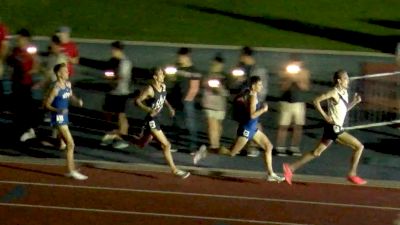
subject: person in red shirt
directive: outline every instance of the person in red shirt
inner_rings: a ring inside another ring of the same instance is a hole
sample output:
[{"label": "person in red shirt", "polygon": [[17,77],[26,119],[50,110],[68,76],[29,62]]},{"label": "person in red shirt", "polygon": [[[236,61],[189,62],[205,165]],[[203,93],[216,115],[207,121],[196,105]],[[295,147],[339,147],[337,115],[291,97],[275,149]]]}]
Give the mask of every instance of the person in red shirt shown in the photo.
[{"label": "person in red shirt", "polygon": [[8,50],[8,29],[4,23],[3,24],[0,17],[0,81],[2,78],[4,70],[4,66],[3,66],[5,58],[7,54]]},{"label": "person in red shirt", "polygon": [[3,93],[3,84],[2,80],[4,72],[4,64],[6,56],[8,52],[8,30],[5,24],[3,23],[2,22],[0,17],[0,106],[3,110],[3,106],[5,105],[3,102],[4,98]]},{"label": "person in red shirt", "polygon": [[57,32],[57,36],[59,36],[61,43],[62,50],[68,57],[68,68],[70,76],[70,77],[74,75],[74,65],[79,63],[79,52],[76,43],[71,40],[70,37],[71,30],[68,26],[63,26],[58,28]]},{"label": "person in red shirt", "polygon": [[37,126],[36,116],[38,116],[38,111],[34,106],[34,102],[32,95],[33,80],[32,78],[33,74],[37,72],[39,67],[39,62],[36,53],[36,48],[31,43],[31,33],[26,29],[22,29],[17,32],[16,45],[12,50],[10,56],[7,57],[7,63],[12,69],[11,79],[12,81],[12,92],[14,115],[14,122],[19,132],[24,132],[19,140],[23,142],[29,139],[37,137],[33,128]]}]

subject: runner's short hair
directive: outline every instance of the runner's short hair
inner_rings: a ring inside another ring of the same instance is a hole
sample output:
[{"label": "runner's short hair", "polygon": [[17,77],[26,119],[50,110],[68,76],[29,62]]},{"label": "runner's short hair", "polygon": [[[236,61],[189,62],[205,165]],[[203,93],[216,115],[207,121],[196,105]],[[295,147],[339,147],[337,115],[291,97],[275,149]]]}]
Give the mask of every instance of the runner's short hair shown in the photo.
[{"label": "runner's short hair", "polygon": [[338,82],[337,80],[341,78],[342,74],[346,73],[346,71],[342,69],[339,70],[338,70],[334,73],[333,78],[333,82],[335,86]]},{"label": "runner's short hair", "polygon": [[62,69],[61,68],[68,66],[64,63],[60,63],[60,64],[55,65],[53,69],[54,73],[58,76],[58,72]]}]

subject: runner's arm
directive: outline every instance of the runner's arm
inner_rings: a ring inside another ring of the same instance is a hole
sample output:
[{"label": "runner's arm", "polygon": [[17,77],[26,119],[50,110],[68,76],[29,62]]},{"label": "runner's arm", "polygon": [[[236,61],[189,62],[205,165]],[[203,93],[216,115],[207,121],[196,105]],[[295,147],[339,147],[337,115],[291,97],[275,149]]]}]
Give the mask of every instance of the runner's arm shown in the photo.
[{"label": "runner's arm", "polygon": [[334,122],[332,120],[322,108],[321,106],[321,102],[331,98],[335,98],[336,91],[332,90],[320,95],[314,99],[313,103],[315,107],[325,120],[326,121],[329,123],[330,123]]}]

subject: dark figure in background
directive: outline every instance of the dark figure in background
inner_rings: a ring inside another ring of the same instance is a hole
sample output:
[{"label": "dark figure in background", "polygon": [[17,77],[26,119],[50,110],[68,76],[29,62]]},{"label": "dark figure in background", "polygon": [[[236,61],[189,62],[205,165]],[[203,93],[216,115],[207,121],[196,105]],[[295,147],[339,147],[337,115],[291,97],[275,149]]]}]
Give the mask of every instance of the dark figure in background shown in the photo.
[{"label": "dark figure in background", "polygon": [[74,65],[79,63],[79,51],[77,46],[75,42],[71,40],[71,28],[67,26],[62,26],[58,28],[56,32],[59,37],[61,41],[61,47],[64,54],[68,56],[68,64],[69,76],[71,77],[75,75]]},{"label": "dark figure in background", "polygon": [[4,94],[3,85],[3,78],[5,70],[5,65],[6,57],[8,53],[9,47],[8,34],[8,30],[7,26],[3,23],[2,22],[0,17],[0,107],[3,111],[4,108],[3,108],[5,104],[4,103],[5,100],[3,94]]},{"label": "dark figure in background", "polygon": [[125,55],[123,51],[124,46],[120,41],[111,42],[111,51],[112,57],[108,63],[109,70],[105,73],[111,73],[109,78],[108,76],[112,91],[106,94],[103,110],[106,112],[107,119],[111,121],[111,116],[115,115],[118,116],[117,129],[106,134],[102,139],[101,145],[107,145],[112,144],[113,147],[119,149],[125,148],[129,146],[127,142],[123,140],[123,137],[127,135],[129,126],[127,117],[125,111],[126,105],[131,89],[131,77],[132,63]]},{"label": "dark figure in background", "polygon": [[[195,99],[198,94],[200,87],[200,81],[201,77],[199,73],[196,73],[193,64],[192,60],[190,55],[191,51],[189,48],[180,48],[177,53],[177,58],[176,65],[178,70],[176,74],[176,79],[174,87],[172,93],[171,103],[177,110],[177,116],[175,120],[175,125],[182,127],[187,130],[189,134],[188,141],[188,151],[193,152],[197,147],[197,134],[198,128],[196,124]],[[179,126],[179,121],[184,122],[183,126]]]},{"label": "dark figure in background", "polygon": [[32,96],[33,76],[38,70],[39,66],[39,61],[35,51],[31,44],[31,33],[26,29],[22,29],[17,32],[16,43],[16,47],[11,51],[11,55],[7,59],[7,63],[12,69],[12,73],[11,77],[12,81],[12,96],[13,102],[14,122],[17,128],[17,133],[22,134],[19,139],[22,142],[36,137],[35,128],[39,125],[40,121],[39,116],[40,114],[38,109]]},{"label": "dark figure in background", "polygon": [[[208,150],[212,152],[224,154],[230,151],[221,145],[220,141],[223,131],[223,121],[226,115],[227,99],[229,93],[225,86],[226,77],[223,70],[224,68],[224,62],[222,57],[219,54],[212,60],[209,72],[204,78],[202,84],[202,91],[203,91],[201,104],[202,102],[203,111],[207,120],[207,131],[209,143]],[[204,151],[208,147],[205,145],[201,145],[200,151]]]},{"label": "dark figure in background", "polygon": [[[279,109],[280,115],[278,121],[278,127],[276,145],[276,154],[279,156],[293,155],[294,156],[301,156],[300,146],[303,130],[303,126],[305,125],[306,117],[306,112],[305,93],[309,90],[310,84],[310,74],[308,70],[303,67],[303,63],[299,60],[295,58],[280,74],[280,79],[281,99],[279,103]],[[289,148],[286,145],[286,141],[288,133],[289,127],[293,128],[292,136]]]}]

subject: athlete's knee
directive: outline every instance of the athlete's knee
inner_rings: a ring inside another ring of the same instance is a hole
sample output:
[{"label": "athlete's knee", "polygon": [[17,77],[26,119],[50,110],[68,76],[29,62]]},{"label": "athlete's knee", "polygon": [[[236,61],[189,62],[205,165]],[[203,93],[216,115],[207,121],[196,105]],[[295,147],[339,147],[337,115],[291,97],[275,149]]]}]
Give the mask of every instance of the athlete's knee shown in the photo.
[{"label": "athlete's knee", "polygon": [[358,144],[360,145],[356,145],[354,149],[357,151],[363,151],[364,147],[364,145],[362,144]]},{"label": "athlete's knee", "polygon": [[169,141],[165,141],[167,142],[160,144],[162,145],[162,149],[165,150],[172,148],[171,147],[171,143]]},{"label": "athlete's knee", "polygon": [[273,147],[274,147],[272,143],[266,143],[264,148],[265,152],[269,154],[272,153]]},{"label": "athlete's knee", "polygon": [[69,149],[73,150],[75,147],[75,143],[73,142],[67,142],[66,145],[67,150],[71,150]]},{"label": "athlete's knee", "polygon": [[319,149],[316,149],[312,151],[311,154],[315,157],[319,157],[322,153],[323,152]]}]

